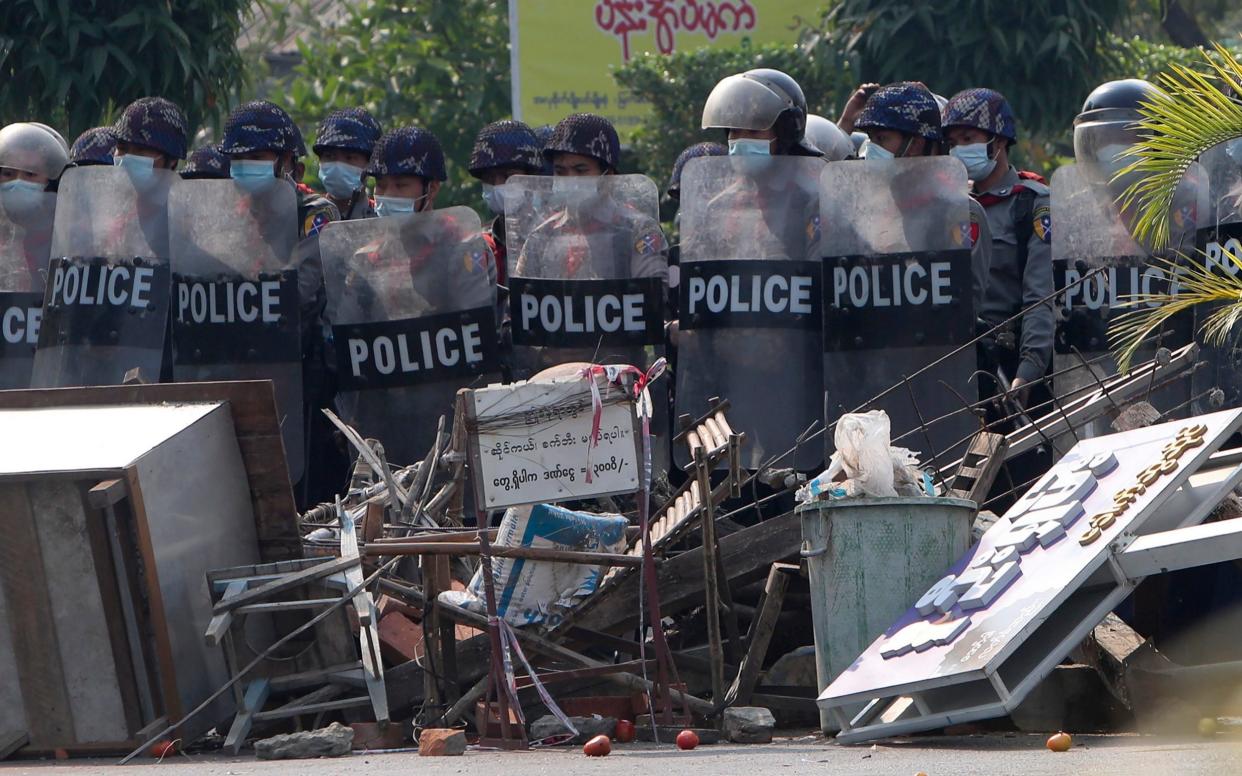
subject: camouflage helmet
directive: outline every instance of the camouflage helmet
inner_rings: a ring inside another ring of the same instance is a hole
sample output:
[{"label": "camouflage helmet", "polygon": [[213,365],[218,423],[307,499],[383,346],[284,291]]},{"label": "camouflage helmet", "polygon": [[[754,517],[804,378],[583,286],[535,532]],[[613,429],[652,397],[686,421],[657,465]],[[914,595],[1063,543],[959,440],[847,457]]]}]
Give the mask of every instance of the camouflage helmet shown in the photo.
[{"label": "camouflage helmet", "polygon": [[520,168],[528,174],[537,175],[543,172],[544,162],[541,152],[542,145],[533,130],[523,122],[512,120],[503,120],[488,124],[479,133],[474,143],[468,168],[471,175],[478,177],[486,169],[510,166]]},{"label": "camouflage helmet", "polygon": [[8,168],[44,176],[51,180],[58,180],[69,161],[68,153],[62,138],[48,127],[33,123],[14,123],[0,129],[0,167]]},{"label": "camouflage helmet", "polygon": [[545,144],[542,152],[546,160],[551,161],[556,153],[571,153],[593,158],[600,162],[606,171],[616,169],[620,159],[620,144],[618,135],[612,123],[602,116],[588,113],[578,113],[567,116],[556,125],[551,136]]},{"label": "camouflage helmet", "polygon": [[174,103],[162,97],[143,97],[127,106],[112,128],[117,141],[129,143],[153,149],[175,159],[184,159],[187,151],[187,120],[181,108]]},{"label": "camouflage helmet", "polygon": [[443,182],[447,179],[444,154],[436,136],[427,130],[411,126],[390,130],[379,139],[374,147],[366,173],[371,176],[410,175]]},{"label": "camouflage helmet", "polygon": [[325,149],[333,148],[359,152],[369,157],[376,143],[383,133],[380,123],[364,108],[346,108],[332,111],[322,120],[317,128],[313,150],[318,156]]},{"label": "camouflage helmet", "polygon": [[952,127],[970,127],[1007,139],[1011,145],[1017,140],[1016,120],[1011,107],[1003,95],[994,90],[985,88],[973,88],[959,92],[952,97],[942,111],[942,127],[946,130]]},{"label": "camouflage helmet", "polygon": [[856,129],[889,129],[935,142],[942,141],[940,109],[931,92],[924,85],[914,82],[899,82],[882,87],[869,97],[855,124]]},{"label": "camouflage helmet", "polygon": [[300,155],[301,135],[291,118],[285,110],[269,101],[257,100],[243,104],[232,111],[226,120],[220,151],[225,154],[233,155],[265,151],[272,151]]},{"label": "camouflage helmet", "polygon": [[700,142],[684,149],[678,156],[674,164],[666,192],[670,198],[678,199],[680,195],[680,185],[682,173],[685,166],[690,160],[702,157],[713,156],[725,156],[729,153],[727,147],[720,143],[714,142]]},{"label": "camouflage helmet", "polygon": [[231,177],[231,160],[214,145],[204,145],[192,152],[180,174],[183,179],[226,179]]},{"label": "camouflage helmet", "polygon": [[116,137],[111,127],[104,126],[86,130],[74,141],[69,154],[71,164],[76,166],[99,165],[112,165]]}]

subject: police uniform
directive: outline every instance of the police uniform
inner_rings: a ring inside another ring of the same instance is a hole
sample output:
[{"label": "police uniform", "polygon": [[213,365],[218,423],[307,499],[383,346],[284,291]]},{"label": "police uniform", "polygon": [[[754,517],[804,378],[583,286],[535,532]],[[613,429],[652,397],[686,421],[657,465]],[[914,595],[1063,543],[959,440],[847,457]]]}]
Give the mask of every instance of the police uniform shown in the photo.
[{"label": "police uniform", "polygon": [[[992,328],[1052,294],[1054,287],[1051,253],[1051,222],[1050,189],[1039,181],[1022,177],[1011,167],[999,183],[990,190],[978,193],[977,198],[985,210],[992,237],[992,254],[988,285],[978,316],[986,327]],[[1051,361],[1055,324],[1052,300],[1031,309],[1022,317],[1013,331],[1001,333],[998,337],[1000,366],[1012,368],[1009,378],[1019,377],[1030,383],[1043,378]]]}]

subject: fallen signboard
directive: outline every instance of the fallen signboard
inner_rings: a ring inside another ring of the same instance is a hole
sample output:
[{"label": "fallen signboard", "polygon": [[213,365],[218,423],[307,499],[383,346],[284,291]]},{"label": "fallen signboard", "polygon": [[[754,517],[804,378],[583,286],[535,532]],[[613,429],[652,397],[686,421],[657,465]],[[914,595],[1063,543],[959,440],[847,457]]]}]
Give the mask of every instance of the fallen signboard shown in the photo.
[{"label": "fallen signboard", "polygon": [[641,439],[633,397],[621,386],[597,376],[599,407],[594,404],[590,382],[580,377],[564,377],[463,391],[470,453],[478,505],[487,509],[636,492],[639,487],[639,443]]},{"label": "fallen signboard", "polygon": [[1215,452],[1242,424],[1242,410],[1230,410],[1080,442],[1029,491],[926,594],[821,693],[818,703],[839,725],[838,740],[846,744],[1008,714],[1148,573],[1206,564],[1242,555],[1235,538],[1242,535],[1242,519],[1214,524],[1210,539],[1197,526],[1242,479],[1242,449]]}]

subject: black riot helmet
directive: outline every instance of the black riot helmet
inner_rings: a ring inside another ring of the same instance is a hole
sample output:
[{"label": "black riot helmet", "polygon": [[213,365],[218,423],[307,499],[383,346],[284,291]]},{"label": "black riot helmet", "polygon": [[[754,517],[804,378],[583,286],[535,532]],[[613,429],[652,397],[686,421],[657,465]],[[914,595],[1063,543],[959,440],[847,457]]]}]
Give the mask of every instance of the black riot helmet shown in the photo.
[{"label": "black riot helmet", "polygon": [[761,68],[728,77],[719,82],[709,95],[704,107],[701,125],[703,129],[720,129],[771,130],[775,133],[780,153],[786,155],[821,156],[821,152],[805,140],[807,104],[803,91],[794,79],[785,73],[773,69]]},{"label": "black riot helmet", "polygon": [[1087,97],[1079,114],[1074,121],[1074,147],[1076,161],[1080,164],[1094,164],[1103,166],[1110,176],[1131,160],[1122,161],[1117,155],[1119,151],[1132,145],[1140,139],[1136,123],[1141,119],[1140,108],[1142,103],[1151,101],[1164,93],[1155,85],[1142,79],[1126,79],[1107,82],[1098,87]]}]

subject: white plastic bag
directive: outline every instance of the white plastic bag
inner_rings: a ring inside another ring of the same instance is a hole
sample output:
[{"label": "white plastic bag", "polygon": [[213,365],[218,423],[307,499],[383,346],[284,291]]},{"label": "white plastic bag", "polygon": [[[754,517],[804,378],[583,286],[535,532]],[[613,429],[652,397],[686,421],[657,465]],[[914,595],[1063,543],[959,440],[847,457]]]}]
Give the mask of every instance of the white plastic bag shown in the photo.
[{"label": "white plastic bag", "polygon": [[876,497],[893,497],[897,495],[894,485],[894,461],[890,449],[890,421],[886,413],[880,409],[863,413],[852,413],[843,415],[836,425],[834,437],[836,452],[834,459],[839,455],[842,469],[854,486],[852,495]]}]

